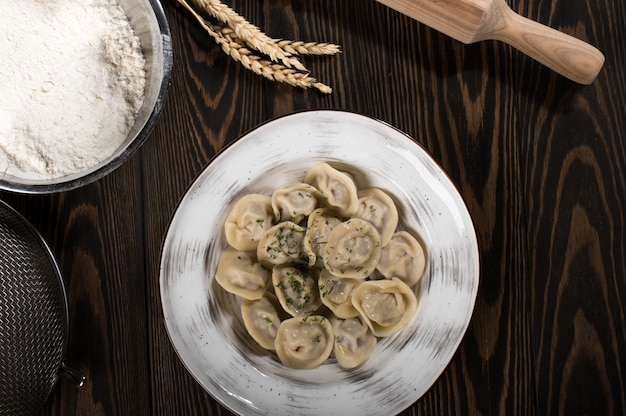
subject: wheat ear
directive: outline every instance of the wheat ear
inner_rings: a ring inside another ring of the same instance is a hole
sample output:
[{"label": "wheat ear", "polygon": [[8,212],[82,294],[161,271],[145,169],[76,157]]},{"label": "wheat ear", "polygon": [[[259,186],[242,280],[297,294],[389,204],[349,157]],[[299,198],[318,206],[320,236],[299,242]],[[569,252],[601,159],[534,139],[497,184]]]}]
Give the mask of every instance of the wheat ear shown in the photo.
[{"label": "wheat ear", "polygon": [[323,93],[330,94],[333,90],[328,86],[319,82],[314,78],[305,73],[298,72],[279,63],[274,63],[262,59],[238,42],[235,34],[231,29],[212,25],[214,32],[218,35],[217,42],[221,45],[224,52],[240,63],[246,68],[270,80],[277,81],[305,89],[308,88],[314,88]]},{"label": "wheat ear", "polygon": [[294,67],[302,71],[306,71],[306,69],[298,59],[291,57],[291,54],[278,46],[275,40],[271,38],[264,33],[256,26],[252,24],[231,8],[217,0],[192,0],[196,5],[213,17],[222,22],[229,25],[234,31],[237,36],[252,48],[268,56],[274,61],[279,61],[288,67]]},{"label": "wheat ear", "polygon": [[307,74],[299,73],[292,69],[280,64],[263,60],[241,44],[234,40],[233,36],[235,32],[231,29],[222,27],[207,21],[201,16],[184,0],[178,0],[184,7],[188,9],[207,33],[221,46],[223,51],[237,62],[241,63],[245,68],[272,81],[276,81],[303,88],[314,88],[323,93],[330,94],[333,90],[328,86],[319,82],[314,78]]},{"label": "wheat ear", "polygon": [[[332,44],[283,40],[279,41],[270,38],[230,8],[224,5],[218,0],[191,0],[197,7],[204,11],[207,15],[229,26],[224,26],[210,22],[196,11],[186,0],[176,0],[192,14],[204,29],[222,48],[224,52],[247,69],[268,79],[303,88],[314,88],[323,93],[328,94],[332,92],[331,88],[310,76],[308,71],[295,55],[311,55],[334,54],[339,52],[339,47]],[[275,62],[265,60],[255,54],[247,46],[267,56]],[[260,41],[265,47],[259,46]],[[247,40],[240,35],[246,36]]]},{"label": "wheat ear", "polygon": [[276,43],[280,48],[293,55],[333,55],[340,52],[340,46],[335,44],[327,43],[308,42],[287,40],[280,40]]}]

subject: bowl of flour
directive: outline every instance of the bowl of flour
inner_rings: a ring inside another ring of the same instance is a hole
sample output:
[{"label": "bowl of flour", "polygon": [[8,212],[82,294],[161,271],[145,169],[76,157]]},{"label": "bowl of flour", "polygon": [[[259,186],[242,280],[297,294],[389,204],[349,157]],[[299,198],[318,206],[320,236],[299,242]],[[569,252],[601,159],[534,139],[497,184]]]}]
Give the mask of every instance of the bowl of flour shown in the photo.
[{"label": "bowl of flour", "polygon": [[170,82],[172,66],[171,36],[166,18],[159,0],[22,0],[5,4],[0,19],[0,56],[4,57],[0,70],[0,189],[26,193],[49,193],[69,190],[96,181],[116,169],[145,142],[161,112]]}]

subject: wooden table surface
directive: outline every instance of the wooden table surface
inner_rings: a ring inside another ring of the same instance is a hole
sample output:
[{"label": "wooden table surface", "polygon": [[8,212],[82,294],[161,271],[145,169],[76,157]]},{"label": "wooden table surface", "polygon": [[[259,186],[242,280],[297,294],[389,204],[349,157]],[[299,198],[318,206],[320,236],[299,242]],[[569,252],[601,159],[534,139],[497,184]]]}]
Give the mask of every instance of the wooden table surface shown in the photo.
[{"label": "wooden table surface", "polygon": [[177,356],[166,334],[159,290],[160,253],[167,227],[181,197],[215,152],[250,129],[277,116],[308,109],[344,109],[379,118],[410,134],[438,161],[460,191],[474,220],[480,249],[481,279],[472,321],[455,356],[432,388],[403,415],[553,415],[626,415],[626,23],[626,1],[538,0],[508,2],[517,13],[582,39],[599,48],[606,56],[606,64],[593,84],[584,87],[558,75],[505,44],[489,41],[466,46],[372,0],[235,0],[226,2],[272,37],[338,43],[343,49],[339,56],[303,58],[315,77],[334,88],[330,96],[275,83],[249,72],[227,57],[184,8],[172,0],[163,1],[173,40],[174,64],[171,86],[165,108],[149,139],[125,164],[105,178],[76,190],[50,195],[25,195],[1,192],[0,197],[24,214],[45,237],[60,264],[69,295],[70,328],[67,364],[86,373],[87,383],[79,390],[63,379],[53,390],[42,415],[230,415],[194,381]]}]

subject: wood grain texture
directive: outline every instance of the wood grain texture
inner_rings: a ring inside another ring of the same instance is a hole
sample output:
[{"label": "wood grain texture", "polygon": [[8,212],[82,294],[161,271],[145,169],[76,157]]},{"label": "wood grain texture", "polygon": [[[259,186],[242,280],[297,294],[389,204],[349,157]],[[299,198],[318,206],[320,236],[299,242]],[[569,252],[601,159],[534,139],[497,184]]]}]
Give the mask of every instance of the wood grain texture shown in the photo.
[{"label": "wood grain texture", "polygon": [[162,115],[147,143],[128,161],[105,179],[73,191],[51,195],[20,195],[2,192],[0,196],[24,214],[46,238],[58,259],[69,292],[71,320],[67,362],[85,372],[89,381],[78,391],[64,380],[54,389],[42,415],[230,415],[193,380],[171,346],[164,325],[159,292],[160,250],[170,219],[188,186],[219,149],[258,124],[289,112],[315,108],[344,109],[380,118],[416,138],[446,170],[466,201],[477,230],[481,260],[481,283],[472,323],[454,359],[436,383],[405,415],[469,414],[473,415],[626,414],[626,142],[623,137],[626,130],[626,8],[623,2],[574,0],[508,2],[516,12],[596,45],[608,58],[597,79],[589,86],[576,85],[506,45],[491,40],[466,46],[372,0],[235,0],[227,2],[272,37],[335,42],[343,46],[340,56],[303,58],[313,75],[335,89],[329,96],[273,83],[254,75],[229,59],[174,0],[163,0],[174,45],[174,69],[170,92]]}]

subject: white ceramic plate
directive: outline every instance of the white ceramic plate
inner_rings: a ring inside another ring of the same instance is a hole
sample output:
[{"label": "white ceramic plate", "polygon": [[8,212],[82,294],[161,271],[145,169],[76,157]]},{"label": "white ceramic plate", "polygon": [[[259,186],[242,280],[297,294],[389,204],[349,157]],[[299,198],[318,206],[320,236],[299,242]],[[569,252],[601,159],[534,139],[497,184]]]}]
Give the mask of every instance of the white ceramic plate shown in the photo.
[{"label": "white ceramic plate", "polygon": [[[294,114],[273,120],[246,134],[217,155],[195,181],[181,201],[172,221],[163,246],[160,280],[162,302],[166,325],[172,344],[189,371],[208,393],[233,412],[244,415],[366,415],[395,414],[407,408],[427,391],[441,374],[455,352],[468,326],[476,298],[479,275],[478,247],[472,221],[458,192],[444,172],[418,144],[405,134],[378,120],[342,111],[312,111]],[[378,186],[392,194],[399,206],[402,227],[419,235],[427,250],[427,264],[424,276],[414,289],[419,301],[417,313],[408,326],[393,337],[380,339],[373,356],[357,370],[342,370],[332,359],[315,370],[295,370],[284,367],[273,354],[262,350],[246,333],[239,311],[239,301],[220,288],[214,279],[217,260],[226,245],[222,230],[224,219],[234,200],[246,193],[271,193],[281,185],[302,180],[311,166],[324,161],[353,174],[359,187]]]}]

